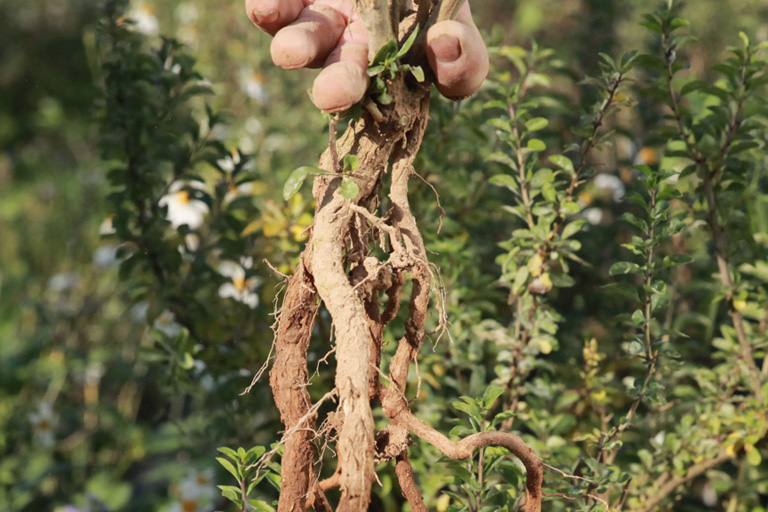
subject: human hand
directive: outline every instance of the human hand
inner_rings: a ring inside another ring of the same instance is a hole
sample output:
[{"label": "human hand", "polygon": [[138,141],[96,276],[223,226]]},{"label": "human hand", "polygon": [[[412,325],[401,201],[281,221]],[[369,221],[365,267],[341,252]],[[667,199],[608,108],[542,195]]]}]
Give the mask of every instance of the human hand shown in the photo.
[{"label": "human hand", "polygon": [[[286,69],[296,69],[306,67],[324,67],[313,84],[313,99],[317,107],[326,112],[344,111],[362,99],[368,87],[368,42],[364,23],[358,16],[353,0],[245,0],[246,10],[250,18],[261,30],[275,36],[271,44],[271,56],[275,64]],[[447,98],[458,99],[474,94],[480,87],[488,72],[489,67],[487,51],[473,20],[468,2],[463,5],[455,20],[436,23],[429,29],[426,39],[428,61],[436,77],[437,88]]]}]

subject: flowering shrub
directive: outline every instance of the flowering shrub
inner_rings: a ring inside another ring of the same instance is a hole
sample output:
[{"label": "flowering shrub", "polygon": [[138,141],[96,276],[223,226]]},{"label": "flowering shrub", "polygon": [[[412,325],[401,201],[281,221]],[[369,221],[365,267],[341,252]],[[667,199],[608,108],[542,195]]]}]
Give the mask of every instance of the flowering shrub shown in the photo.
[{"label": "flowering shrub", "polygon": [[[455,104],[433,99],[428,130],[414,167],[423,180],[411,180],[410,202],[438,281],[417,366],[405,378],[404,395],[417,417],[455,440],[482,433],[516,433],[543,462],[542,510],[764,510],[768,493],[766,469],[766,260],[768,220],[765,184],[766,71],[763,17],[743,3],[745,34],[715,4],[666,2],[643,18],[635,2],[584,2],[580,22],[551,2],[520,2],[507,24],[520,33],[533,30],[551,45],[569,33],[569,46],[509,45],[509,34],[489,34],[495,70],[478,97]],[[311,111],[300,77],[270,69],[265,40],[232,37],[234,22],[203,2],[128,2],[107,0],[60,13],[52,2],[44,11],[59,31],[98,12],[99,30],[74,28],[71,40],[89,49],[73,76],[96,76],[100,155],[68,83],[59,79],[31,104],[24,85],[12,89],[27,118],[0,104],[0,291],[0,505],[4,510],[129,511],[275,510],[282,490],[283,428],[262,375],[271,360],[273,312],[280,312],[284,276],[294,274],[313,219],[308,186],[285,202],[280,191],[294,168],[312,165],[328,139],[323,116]],[[513,511],[525,506],[526,469],[504,448],[488,446],[457,462],[415,437],[407,443],[417,489],[429,511]],[[307,351],[307,396],[323,419],[310,436],[317,479],[333,479],[335,463],[333,334],[338,327],[320,307]],[[405,510],[396,464],[380,457],[370,510]],[[35,24],[34,3],[0,5],[0,42],[22,40],[24,24]],[[382,361],[389,361],[406,327],[402,314],[383,331]],[[502,9],[490,1],[477,9],[478,20]],[[13,85],[14,76],[0,52],[0,69]],[[384,414],[374,408],[375,428],[384,432]],[[176,39],[159,38],[173,22]],[[389,386],[387,363],[378,382]],[[359,170],[348,161],[347,180]]]}]

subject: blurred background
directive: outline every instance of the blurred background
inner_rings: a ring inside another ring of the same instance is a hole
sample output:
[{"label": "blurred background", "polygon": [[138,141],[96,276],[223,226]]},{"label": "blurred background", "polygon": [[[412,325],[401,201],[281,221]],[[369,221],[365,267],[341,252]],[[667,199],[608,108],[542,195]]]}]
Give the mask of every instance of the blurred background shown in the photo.
[{"label": "blurred background", "polygon": [[[0,4],[0,509],[9,511],[162,510],[201,511],[224,507],[213,484],[227,481],[213,459],[217,446],[249,446],[273,443],[280,428],[265,381],[244,397],[239,395],[267,358],[271,339],[271,312],[277,278],[261,261],[266,257],[280,271],[288,272],[300,250],[312,205],[304,199],[285,203],[281,197],[282,184],[292,168],[313,163],[323,149],[325,121],[312,107],[307,94],[314,71],[285,72],[271,67],[268,38],[250,25],[241,2],[230,0],[148,0],[131,2],[129,15],[151,44],[159,45],[161,36],[177,38],[198,61],[198,69],[216,91],[205,99],[214,109],[228,112],[228,122],[215,133],[226,146],[254,155],[251,200],[256,209],[253,255],[264,283],[257,288],[258,306],[230,311],[250,318],[248,344],[224,332],[208,334],[223,348],[213,355],[204,348],[183,352],[174,365],[158,365],[151,350],[158,335],[174,336],[179,324],[151,313],[152,304],[138,298],[131,280],[120,279],[116,245],[102,236],[110,230],[106,197],[110,189],[101,157],[97,122],[101,79],[95,28],[102,4],[94,0],[3,0]],[[472,3],[476,19],[490,41],[528,47],[534,38],[541,47],[551,47],[577,78],[597,71],[598,51],[617,56],[632,48],[649,48],[649,35],[639,24],[649,2],[640,0],[486,0]],[[768,39],[768,0],[691,0],[685,11],[700,42],[689,56],[693,72],[705,76],[742,29],[759,41]],[[392,478],[385,476],[376,507],[399,511],[399,499],[391,494]],[[455,172],[471,177],[478,162],[466,156],[472,149],[462,147]],[[427,355],[427,381],[446,372]],[[439,185],[437,190],[444,195],[463,183]],[[599,254],[599,237],[583,251]],[[503,304],[503,292],[482,299]],[[441,103],[439,108],[452,113],[455,106]],[[325,353],[310,355],[315,362]]]}]

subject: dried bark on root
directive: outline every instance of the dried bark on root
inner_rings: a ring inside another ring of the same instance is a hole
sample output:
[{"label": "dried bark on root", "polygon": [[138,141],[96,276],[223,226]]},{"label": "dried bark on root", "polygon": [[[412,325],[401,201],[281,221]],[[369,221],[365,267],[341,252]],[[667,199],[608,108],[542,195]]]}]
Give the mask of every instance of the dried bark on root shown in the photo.
[{"label": "dried bark on root", "polygon": [[[296,273],[288,280],[286,293],[277,320],[274,366],[269,375],[274,397],[286,430],[282,463],[282,488],[277,512],[300,512],[310,507],[323,512],[332,509],[323,492],[338,485],[342,494],[336,509],[340,512],[360,512],[368,509],[376,463],[394,458],[401,489],[415,511],[426,512],[408,457],[408,431],[434,445],[447,456],[460,459],[469,457],[480,447],[490,445],[504,446],[522,461],[528,471],[526,512],[540,511],[542,474],[541,462],[517,435],[500,432],[484,432],[454,443],[412,415],[405,393],[410,364],[415,361],[423,340],[434,278],[419,229],[408,202],[408,184],[415,158],[423,138],[429,114],[429,84],[418,84],[401,75],[389,81],[388,90],[394,101],[355,122],[321,157],[319,167],[333,174],[346,154],[356,154],[360,167],[350,175],[360,190],[352,201],[341,196],[341,176],[332,174],[316,177],[313,191],[317,204],[309,239]],[[317,415],[308,393],[307,352],[320,300],[332,317],[335,333],[337,366],[335,384],[339,405],[333,416],[338,462],[333,477],[317,483],[313,465],[318,456],[313,445]],[[389,366],[388,386],[381,383],[381,346],[384,327],[395,318],[400,308],[400,294],[407,277],[413,282],[404,333]],[[392,175],[389,196],[393,208],[385,218],[376,212],[383,176],[391,168]],[[363,17],[369,32],[378,31],[370,41],[385,40],[390,26],[372,18],[369,10]],[[378,400],[392,426],[376,435],[371,403]],[[389,258],[382,262],[370,255],[380,233]],[[358,8],[369,4],[381,10],[388,3],[377,0],[359,0]],[[379,301],[380,291],[389,297],[383,313]],[[438,14],[455,9],[456,2],[448,2]]]}]

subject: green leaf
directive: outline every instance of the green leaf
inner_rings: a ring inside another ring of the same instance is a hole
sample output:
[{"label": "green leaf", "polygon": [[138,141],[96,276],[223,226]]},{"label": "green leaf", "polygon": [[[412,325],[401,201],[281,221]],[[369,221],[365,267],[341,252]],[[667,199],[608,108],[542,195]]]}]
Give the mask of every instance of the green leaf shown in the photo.
[{"label": "green leaf", "polygon": [[[629,355],[634,356],[644,353],[644,345],[640,342],[636,340],[632,340],[628,345],[626,350]],[[633,321],[635,320],[635,316],[633,314]],[[635,312],[636,314],[639,310]]]},{"label": "green leaf", "polygon": [[605,62],[612,69],[617,69],[615,62],[611,56],[605,53],[601,52],[597,53]]},{"label": "green leaf", "polygon": [[241,493],[239,488],[234,486],[228,485],[219,485],[217,486],[221,491],[223,496],[237,505],[241,505]]},{"label": "green leaf", "polygon": [[527,148],[528,148],[534,151],[540,151],[538,152],[544,151],[546,150],[546,146],[544,142],[542,140],[538,139],[529,139],[527,142]]},{"label": "green leaf", "polygon": [[603,286],[604,289],[612,293],[616,293],[618,295],[638,301],[640,301],[638,292],[637,287],[625,282],[621,282],[617,283],[611,283]]},{"label": "green leaf", "polygon": [[637,56],[639,54],[638,50],[631,50],[623,55],[621,59],[621,71],[624,72],[629,71],[630,66]]},{"label": "green leaf", "polygon": [[670,23],[670,28],[673,30],[684,27],[690,26],[690,22],[688,20],[680,18],[674,18]]},{"label": "green leaf", "polygon": [[759,450],[752,445],[752,449],[748,451],[746,457],[749,464],[756,467],[760,465],[762,461],[762,457]]},{"label": "green leaf", "polygon": [[549,122],[546,118],[539,117],[528,120],[525,125],[527,131],[538,131],[543,129],[548,126]]},{"label": "green leaf", "polygon": [[343,172],[346,173],[353,172],[357,170],[359,166],[359,160],[357,156],[352,154],[349,154],[344,157],[343,162]]},{"label": "green leaf", "polygon": [[256,512],[274,512],[275,508],[263,501],[255,499],[251,500],[248,500],[248,504],[253,507]]},{"label": "green leaf", "polygon": [[467,414],[473,417],[477,417],[480,413],[477,405],[473,403],[471,404],[461,401],[455,401],[451,404],[454,408]]},{"label": "green leaf", "polygon": [[239,481],[242,476],[238,470],[230,461],[224,458],[220,457],[216,457],[216,459],[235,479]]},{"label": "green leaf", "polygon": [[560,288],[568,288],[574,286],[576,282],[572,277],[567,274],[563,273],[553,273],[549,275],[553,285],[554,286]]},{"label": "green leaf", "polygon": [[484,403],[486,409],[490,409],[493,405],[497,398],[502,395],[505,391],[503,387],[495,385],[490,385],[485,391],[483,398]]},{"label": "green leaf", "polygon": [[376,65],[368,68],[367,73],[369,77],[372,77],[378,75],[382,72],[384,71],[385,67],[382,65]]},{"label": "green leaf", "polygon": [[561,237],[561,239],[566,239],[572,236],[581,231],[586,222],[586,221],[582,219],[571,222],[564,227]]},{"label": "green leaf", "polygon": [[266,478],[269,483],[277,490],[280,491],[281,489],[281,479],[280,475],[273,473],[269,473]]},{"label": "green leaf", "polygon": [[699,80],[694,80],[687,83],[681,88],[680,93],[679,93],[681,97],[696,91],[705,91],[710,88],[710,85],[706,82]]},{"label": "green leaf", "polygon": [[617,262],[612,265],[609,270],[609,275],[621,275],[633,273],[634,274],[639,273],[641,269],[637,264],[630,262]]},{"label": "green leaf", "polygon": [[547,168],[541,168],[535,172],[532,178],[530,183],[531,187],[536,189],[541,188],[546,184],[554,182],[554,173],[551,169]]},{"label": "green leaf", "polygon": [[485,161],[497,162],[507,166],[517,171],[517,162],[511,158],[508,154],[501,152],[495,152],[485,157]]},{"label": "green leaf", "polygon": [[573,201],[569,201],[564,203],[560,206],[561,212],[566,215],[572,215],[577,213],[581,211],[581,209],[577,203]]},{"label": "green leaf", "polygon": [[749,48],[749,36],[743,32],[739,32],[739,36],[744,44],[745,49],[746,48]]},{"label": "green leaf", "polygon": [[349,178],[344,178],[342,182],[341,190],[342,195],[345,199],[352,200],[356,198],[359,192],[359,187],[355,181]]},{"label": "green leaf", "polygon": [[399,59],[406,55],[412,46],[416,39],[420,29],[420,25],[417,25],[408,38],[403,44],[403,45],[397,53],[394,59]]},{"label": "green leaf", "polygon": [[519,191],[519,186],[515,178],[509,175],[500,174],[494,176],[489,179],[489,183],[499,186],[503,186],[508,188],[514,191]]},{"label": "green leaf", "polygon": [[377,51],[372,61],[372,65],[377,65],[382,64],[389,60],[392,60],[398,54],[397,42],[395,39],[391,39]]},{"label": "green leaf", "polygon": [[632,168],[641,172],[646,176],[650,177],[653,173],[653,171],[650,166],[646,165],[636,165]]},{"label": "green leaf", "polygon": [[518,412],[511,410],[505,410],[496,415],[493,420],[491,426],[494,426],[507,420],[514,417]]},{"label": "green leaf", "polygon": [[688,264],[694,261],[694,258],[689,255],[685,254],[673,254],[665,257],[663,261],[663,266],[669,267]]},{"label": "green leaf", "polygon": [[289,176],[283,187],[283,194],[284,200],[288,201],[290,198],[298,192],[308,175],[318,170],[318,169],[306,166],[302,166],[294,170]]},{"label": "green leaf", "polygon": [[567,172],[571,174],[575,172],[574,165],[570,159],[562,155],[553,155],[548,158],[552,163],[561,168]]},{"label": "green leaf", "polygon": [[392,96],[387,93],[388,92],[383,92],[377,98],[379,103],[383,105],[389,105],[393,100]]},{"label": "green leaf", "polygon": [[421,83],[425,81],[425,74],[421,66],[413,66],[409,68],[411,73],[417,81]]},{"label": "green leaf", "polygon": [[258,445],[257,445],[248,450],[247,454],[248,458],[253,457],[257,458],[262,456],[266,451],[266,447]]},{"label": "green leaf", "polygon": [[631,224],[644,233],[647,233],[649,229],[648,225],[646,221],[638,218],[631,213],[626,212],[620,216],[620,219]]},{"label": "green leaf", "polygon": [[651,296],[651,309],[653,313],[665,307],[669,304],[669,296],[665,294],[658,293]]},{"label": "green leaf", "polygon": [[488,122],[490,125],[505,132],[510,133],[514,131],[511,124],[508,120],[495,117],[496,118],[491,118]]}]

